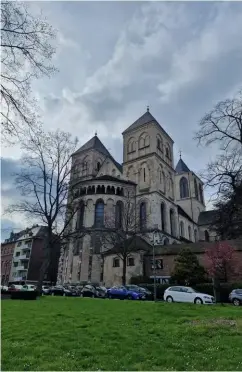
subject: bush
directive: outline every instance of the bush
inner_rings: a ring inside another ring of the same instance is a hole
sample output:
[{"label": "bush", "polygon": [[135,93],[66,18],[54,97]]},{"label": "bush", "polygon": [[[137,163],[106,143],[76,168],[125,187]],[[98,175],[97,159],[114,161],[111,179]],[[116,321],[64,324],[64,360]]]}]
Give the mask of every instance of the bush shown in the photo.
[{"label": "bush", "polygon": [[13,291],[15,292],[11,292],[11,299],[15,300],[19,299],[24,300],[36,300],[39,295],[39,292],[37,291]]}]

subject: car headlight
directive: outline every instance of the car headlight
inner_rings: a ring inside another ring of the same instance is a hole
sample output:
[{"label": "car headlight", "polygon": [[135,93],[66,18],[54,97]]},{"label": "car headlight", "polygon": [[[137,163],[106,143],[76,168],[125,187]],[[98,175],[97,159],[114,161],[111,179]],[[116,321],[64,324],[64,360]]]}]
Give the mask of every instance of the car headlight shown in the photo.
[{"label": "car headlight", "polygon": [[210,299],[213,299],[209,296],[204,296],[204,299],[212,300]]}]

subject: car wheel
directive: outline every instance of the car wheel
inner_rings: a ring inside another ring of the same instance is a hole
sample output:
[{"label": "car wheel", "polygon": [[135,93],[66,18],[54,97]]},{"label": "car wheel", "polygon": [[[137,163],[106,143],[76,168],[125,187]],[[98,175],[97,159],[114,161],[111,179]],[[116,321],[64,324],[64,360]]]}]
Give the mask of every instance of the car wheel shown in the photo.
[{"label": "car wheel", "polygon": [[196,299],[195,297],[194,303],[199,305],[202,304],[203,304],[203,303],[202,299],[197,297]]},{"label": "car wheel", "polygon": [[234,300],[232,301],[235,307],[236,306],[240,306],[240,300],[235,298],[236,299],[232,299]]},{"label": "car wheel", "polygon": [[172,297],[170,296],[169,296],[166,298],[166,302],[172,303],[174,301]]}]

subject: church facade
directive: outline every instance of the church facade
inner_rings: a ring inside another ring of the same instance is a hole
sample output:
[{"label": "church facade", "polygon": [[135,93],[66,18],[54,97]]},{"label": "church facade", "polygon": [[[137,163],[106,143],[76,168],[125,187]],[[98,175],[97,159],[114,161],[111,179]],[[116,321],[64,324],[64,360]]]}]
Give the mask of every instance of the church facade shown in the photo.
[{"label": "church facade", "polygon": [[[96,135],[73,154],[74,171],[71,177],[72,181],[75,185],[75,203],[79,203],[80,207],[72,222],[72,230],[86,228],[91,232],[77,240],[73,239],[62,252],[59,264],[58,283],[74,283],[86,281],[101,283],[109,286],[122,283],[122,263],[118,256],[112,255],[102,256],[105,249],[101,244],[97,230],[105,226],[105,215],[120,213],[119,207],[128,197],[134,200],[138,218],[141,225],[144,221],[148,232],[144,240],[147,245],[152,247],[154,236],[156,244],[160,246],[209,240],[214,239],[210,234],[208,222],[210,211],[205,211],[203,184],[199,177],[192,171],[188,167],[181,158],[176,165],[173,152],[173,140],[148,110],[122,133],[123,137],[123,165],[119,164],[112,156]],[[127,264],[127,282],[131,276],[143,275],[144,250],[130,255]]]}]

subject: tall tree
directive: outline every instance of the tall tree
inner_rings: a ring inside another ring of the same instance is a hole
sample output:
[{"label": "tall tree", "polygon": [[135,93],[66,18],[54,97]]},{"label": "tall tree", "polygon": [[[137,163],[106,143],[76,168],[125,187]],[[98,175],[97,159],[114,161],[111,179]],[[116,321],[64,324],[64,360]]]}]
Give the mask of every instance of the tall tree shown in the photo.
[{"label": "tall tree", "polygon": [[196,255],[188,248],[184,247],[181,251],[175,260],[175,265],[171,276],[171,280],[176,283],[183,285],[193,285],[206,282],[206,272],[204,268],[200,265]]},{"label": "tall tree", "polygon": [[228,99],[224,101],[219,102],[212,111],[205,115],[202,119],[200,123],[200,130],[196,134],[195,138],[201,143],[207,146],[215,142],[219,142],[220,148],[224,150],[228,149],[232,145],[237,145],[242,146],[242,90],[232,99]]},{"label": "tall tree", "polygon": [[32,15],[27,4],[16,1],[5,0],[1,2],[1,118],[2,132],[6,139],[19,134],[20,131],[27,126],[33,126],[37,121],[35,100],[31,96],[31,87],[33,80],[45,76],[50,76],[56,70],[50,63],[55,51],[52,42],[56,35],[55,31],[46,21],[41,14],[37,17]]},{"label": "tall tree", "polygon": [[39,288],[41,285],[45,274],[49,266],[51,255],[51,250],[54,244],[57,240],[66,245],[71,237],[77,238],[83,236],[84,232],[82,231],[73,230],[72,222],[74,217],[78,211],[79,205],[75,203],[74,188],[72,182],[73,169],[76,169],[77,164],[72,162],[72,155],[76,148],[77,143],[77,139],[73,140],[70,134],[58,130],[54,132],[45,133],[41,128],[35,132],[28,131],[22,143],[22,147],[24,154],[22,161],[23,169],[16,175],[16,186],[21,191],[22,199],[19,203],[10,206],[7,211],[10,213],[17,212],[25,214],[32,219],[47,226],[47,233],[44,246],[45,256],[40,272],[39,281]]},{"label": "tall tree", "polygon": [[115,255],[120,258],[122,265],[122,284],[126,285],[127,260],[131,257],[132,253],[139,252],[147,249],[148,244],[145,243],[144,239],[147,233],[146,224],[147,226],[147,215],[145,209],[142,216],[137,210],[136,199],[135,195],[130,192],[124,197],[122,202],[117,202],[115,210],[109,209],[105,217],[105,229],[100,232],[101,240],[104,247],[106,248],[103,253],[104,257],[108,255]]}]

